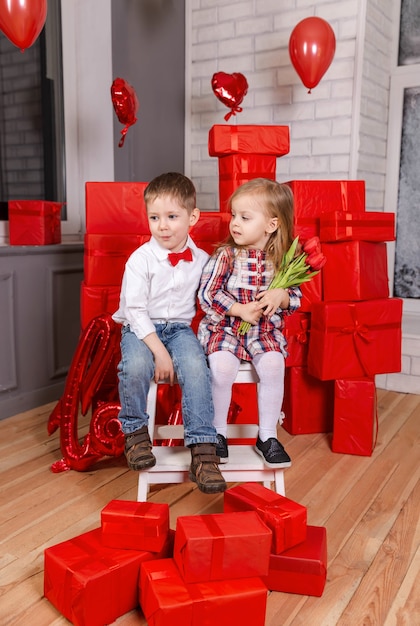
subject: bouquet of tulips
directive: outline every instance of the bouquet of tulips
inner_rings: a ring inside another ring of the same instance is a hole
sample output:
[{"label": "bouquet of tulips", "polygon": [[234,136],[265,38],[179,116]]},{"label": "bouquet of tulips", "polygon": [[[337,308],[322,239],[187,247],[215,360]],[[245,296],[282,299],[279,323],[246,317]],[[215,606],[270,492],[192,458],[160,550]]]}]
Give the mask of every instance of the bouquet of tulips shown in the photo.
[{"label": "bouquet of tulips", "polygon": [[[326,258],[322,253],[319,238],[315,236],[303,243],[301,253],[296,256],[296,252],[300,237],[296,237],[289,249],[283,256],[281,267],[277,274],[273,278],[268,289],[279,288],[288,289],[286,288],[299,286],[303,283],[311,280],[322,268],[326,262]],[[248,331],[251,326],[249,322],[242,321],[239,328],[239,334],[243,335]]]}]

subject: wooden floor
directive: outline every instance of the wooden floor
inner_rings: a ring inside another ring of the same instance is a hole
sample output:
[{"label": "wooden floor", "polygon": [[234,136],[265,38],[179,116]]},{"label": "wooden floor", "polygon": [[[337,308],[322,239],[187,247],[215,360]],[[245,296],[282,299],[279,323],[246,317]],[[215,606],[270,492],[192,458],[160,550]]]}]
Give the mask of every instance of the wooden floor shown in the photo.
[{"label": "wooden floor", "polygon": [[[379,416],[379,434],[376,448],[371,458],[331,453],[329,434],[291,436],[282,430],[281,438],[293,460],[293,466],[286,471],[286,496],[307,506],[309,525],[326,525],[328,540],[328,574],[324,595],[320,598],[273,592],[268,596],[266,626],[365,626],[420,625],[420,553],[419,549],[420,487],[420,396],[378,390]],[[47,433],[47,419],[54,405],[50,404],[34,410],[0,421],[0,625],[60,626],[68,623],[43,596],[43,552],[45,548],[99,526],[101,509],[112,499],[134,500],[136,496],[136,474],[128,470],[123,459],[106,459],[90,471],[53,474],[49,466],[60,457],[58,432],[49,437]],[[153,490],[149,500],[169,503],[173,529],[178,515],[222,512],[222,495],[205,496],[190,483]],[[132,611],[115,622],[124,626],[147,624],[140,611]]]}]

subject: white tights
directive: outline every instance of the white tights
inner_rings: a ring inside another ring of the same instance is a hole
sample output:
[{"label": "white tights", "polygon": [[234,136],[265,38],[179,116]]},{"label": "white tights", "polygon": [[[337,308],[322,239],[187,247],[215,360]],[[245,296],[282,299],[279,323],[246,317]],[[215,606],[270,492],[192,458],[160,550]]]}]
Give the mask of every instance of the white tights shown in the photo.
[{"label": "white tights", "polygon": [[[253,359],[253,364],[260,380],[258,387],[259,437],[263,442],[272,437],[277,438],[277,425],[281,418],[281,410],[284,393],[284,384],[285,364],[283,355],[279,352],[270,351],[256,355]],[[212,393],[215,413],[214,424],[217,432],[227,438],[227,419],[232,393],[232,387],[239,369],[240,361],[235,355],[228,351],[218,351],[209,355],[209,363],[212,381]]]}]

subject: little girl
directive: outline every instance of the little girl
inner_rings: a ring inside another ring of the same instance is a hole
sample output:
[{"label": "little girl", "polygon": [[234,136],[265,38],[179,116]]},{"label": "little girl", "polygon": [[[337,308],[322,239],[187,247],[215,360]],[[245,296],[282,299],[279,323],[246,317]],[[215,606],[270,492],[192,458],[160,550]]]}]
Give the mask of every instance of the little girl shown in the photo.
[{"label": "little girl", "polygon": [[[293,196],[289,186],[259,177],[242,185],[233,193],[229,201],[232,216],[229,227],[230,235],[226,243],[215,252],[204,268],[198,294],[201,307],[205,314],[199,325],[198,337],[208,356],[212,382],[212,391],[215,413],[214,425],[218,434],[216,452],[222,463],[228,462],[227,417],[234,383],[241,360],[252,361],[260,381],[258,388],[259,432],[255,448],[269,467],[290,467],[291,459],[277,438],[277,425],[280,420],[284,391],[286,341],[282,331],[284,314],[290,314],[300,307],[301,292],[299,287],[268,289],[271,280],[280,267],[283,255],[291,245],[293,237]],[[248,322],[252,325],[244,335],[239,330],[242,321]]]}]

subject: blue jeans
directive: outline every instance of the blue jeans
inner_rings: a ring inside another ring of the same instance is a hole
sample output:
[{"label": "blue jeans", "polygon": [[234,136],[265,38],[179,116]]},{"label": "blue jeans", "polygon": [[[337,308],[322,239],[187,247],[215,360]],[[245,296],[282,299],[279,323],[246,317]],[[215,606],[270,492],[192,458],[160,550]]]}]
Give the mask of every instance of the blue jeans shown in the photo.
[{"label": "blue jeans", "polygon": [[[188,325],[180,323],[164,323],[155,325],[157,335],[170,354],[182,393],[182,412],[184,428],[184,440],[186,447],[199,443],[215,443],[217,439],[216,431],[213,425],[214,413],[211,391],[210,373],[204,352],[193,331]],[[129,434],[148,424],[149,417],[147,413],[147,397],[154,372],[154,361],[153,354],[143,341],[138,339],[128,326],[122,328],[121,349],[121,360],[118,366],[120,406],[119,419],[124,433]]]}]

